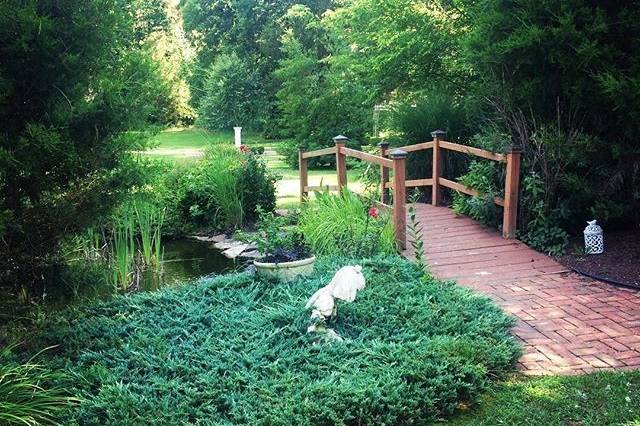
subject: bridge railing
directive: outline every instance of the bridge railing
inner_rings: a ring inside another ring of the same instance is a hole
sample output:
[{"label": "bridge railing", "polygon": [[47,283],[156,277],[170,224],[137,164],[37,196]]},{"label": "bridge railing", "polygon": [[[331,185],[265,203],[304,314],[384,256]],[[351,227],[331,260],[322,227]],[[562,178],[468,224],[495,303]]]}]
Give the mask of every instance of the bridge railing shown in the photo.
[{"label": "bridge railing", "polygon": [[[443,150],[447,150],[465,153],[482,158],[504,163],[506,168],[505,187],[505,198],[494,197],[494,203],[504,208],[503,217],[503,238],[514,238],[517,224],[517,212],[519,188],[521,151],[512,147],[504,153],[498,153],[445,141],[445,131],[438,130],[433,132],[431,141],[390,149],[388,143],[379,143],[380,155],[375,155],[345,147],[348,138],[341,136],[334,137],[335,146],[310,152],[299,151],[300,188],[301,202],[305,201],[310,191],[323,189],[338,190],[347,184],[346,156],[353,157],[371,163],[379,165],[381,180],[380,185],[381,195],[380,206],[391,209],[398,246],[402,249],[406,249],[406,188],[428,186],[432,186],[432,205],[439,205],[442,201],[442,187],[449,188],[473,196],[480,195],[476,190],[442,177],[442,158]],[[308,159],[326,155],[336,155],[337,186],[308,186],[308,172],[307,165]],[[429,149],[433,151],[432,177],[426,179],[406,180],[406,158],[409,153]],[[393,205],[389,204],[389,190],[391,190]]]}]

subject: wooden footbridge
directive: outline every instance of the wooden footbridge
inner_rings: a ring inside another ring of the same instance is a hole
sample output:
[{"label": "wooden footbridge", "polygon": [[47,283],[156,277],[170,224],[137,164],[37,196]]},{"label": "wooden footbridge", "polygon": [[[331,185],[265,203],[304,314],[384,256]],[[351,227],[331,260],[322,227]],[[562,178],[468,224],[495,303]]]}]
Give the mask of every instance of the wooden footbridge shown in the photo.
[{"label": "wooden footbridge", "polygon": [[[347,184],[346,157],[352,157],[381,166],[381,206],[391,210],[398,244],[406,257],[413,256],[407,248],[406,188],[432,186],[431,204],[420,203],[416,205],[417,217],[421,224],[427,262],[432,273],[441,279],[455,279],[458,283],[488,295],[518,320],[512,333],[523,342],[524,354],[517,365],[524,374],[580,374],[602,369],[640,369],[640,295],[638,291],[621,288],[582,277],[569,271],[553,259],[531,249],[514,238],[518,205],[520,153],[517,149],[497,153],[445,141],[445,132],[435,130],[432,134],[433,140],[390,150],[388,144],[380,144],[379,156],[346,147],[347,137],[337,136],[333,147],[299,154],[301,200],[305,200],[309,191],[325,188],[308,186],[307,163],[309,158],[335,154],[338,185],[329,189],[339,189]],[[504,207],[502,233],[464,217],[458,216],[450,209],[441,205],[443,187],[473,195],[478,193],[472,189],[442,177],[442,161],[446,151],[456,151],[503,163],[506,169],[504,198],[494,197],[495,204]],[[405,164],[408,154],[421,150],[433,150],[433,175],[428,179],[406,180]]]},{"label": "wooden footbridge", "polygon": [[[327,188],[308,186],[308,176],[307,163],[310,158],[329,155],[335,155],[338,185],[329,189],[339,189],[347,185],[346,157],[351,157],[380,166],[381,181],[380,186],[381,198],[378,204],[384,208],[391,210],[397,242],[400,249],[404,250],[407,246],[407,236],[406,189],[417,187],[432,187],[432,206],[439,206],[442,201],[442,188],[448,188],[471,195],[479,195],[475,190],[443,177],[442,173],[443,155],[445,151],[453,151],[465,153],[478,157],[504,163],[506,167],[505,190],[505,198],[494,197],[494,202],[504,208],[503,223],[503,238],[510,239],[514,237],[516,228],[519,185],[520,150],[513,148],[504,153],[498,153],[450,142],[444,140],[446,132],[437,130],[432,133],[433,140],[417,144],[390,149],[387,143],[379,143],[380,153],[376,155],[345,147],[348,137],[338,136],[333,139],[336,146],[314,151],[299,153],[300,186],[301,202],[306,199],[309,191]],[[426,179],[406,180],[406,159],[409,154],[423,150],[432,150],[433,156],[432,177]],[[388,192],[390,189],[392,194],[392,205],[388,204],[390,199]]]}]

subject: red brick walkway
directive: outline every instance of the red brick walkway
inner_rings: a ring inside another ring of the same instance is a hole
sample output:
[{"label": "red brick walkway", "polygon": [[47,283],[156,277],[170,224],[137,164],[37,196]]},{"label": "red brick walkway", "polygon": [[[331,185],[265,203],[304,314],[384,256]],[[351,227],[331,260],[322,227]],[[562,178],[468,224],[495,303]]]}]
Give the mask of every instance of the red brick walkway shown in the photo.
[{"label": "red brick walkway", "polygon": [[517,367],[525,374],[578,374],[603,369],[627,369],[640,368],[640,292],[592,280],[571,272],[554,260],[531,249],[521,242],[503,239],[498,232],[465,217],[457,217],[449,208],[418,204],[418,215],[423,227],[426,255],[431,270],[438,278],[455,279],[458,283],[488,295],[508,312],[516,316],[518,320],[513,332],[524,343],[524,354]]}]

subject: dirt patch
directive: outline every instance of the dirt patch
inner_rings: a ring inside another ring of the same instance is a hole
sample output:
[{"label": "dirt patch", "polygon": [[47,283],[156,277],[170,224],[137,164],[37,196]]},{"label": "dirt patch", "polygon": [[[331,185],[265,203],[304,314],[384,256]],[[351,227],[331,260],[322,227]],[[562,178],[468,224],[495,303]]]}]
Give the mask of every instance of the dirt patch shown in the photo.
[{"label": "dirt patch", "polygon": [[633,287],[640,288],[640,231],[627,232],[605,232],[605,250],[603,254],[597,255],[585,255],[580,252],[585,243],[580,239],[573,240],[569,247],[569,253],[558,259],[562,264],[575,270],[580,273],[611,282]]}]

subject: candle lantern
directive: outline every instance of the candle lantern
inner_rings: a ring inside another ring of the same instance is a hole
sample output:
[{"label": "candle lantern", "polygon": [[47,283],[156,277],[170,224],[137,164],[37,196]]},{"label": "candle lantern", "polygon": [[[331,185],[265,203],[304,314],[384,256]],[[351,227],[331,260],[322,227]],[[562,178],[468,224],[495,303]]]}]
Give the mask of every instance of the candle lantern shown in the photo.
[{"label": "candle lantern", "polygon": [[587,221],[588,225],[584,230],[585,252],[587,254],[599,254],[603,253],[604,249],[604,242],[603,231],[601,227],[597,225],[596,220],[591,221]]}]

